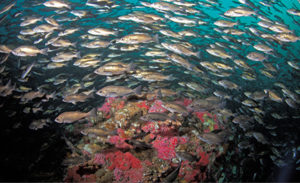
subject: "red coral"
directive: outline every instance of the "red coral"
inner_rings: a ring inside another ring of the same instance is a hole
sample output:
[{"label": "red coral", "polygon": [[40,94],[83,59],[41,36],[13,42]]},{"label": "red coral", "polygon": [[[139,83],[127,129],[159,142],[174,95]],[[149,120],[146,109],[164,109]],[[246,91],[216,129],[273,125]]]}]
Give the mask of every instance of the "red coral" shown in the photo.
[{"label": "red coral", "polygon": [[128,149],[132,148],[132,146],[126,143],[125,140],[127,140],[126,135],[124,130],[120,128],[117,129],[118,135],[112,136],[109,137],[108,142],[115,145],[116,148],[124,149]]},{"label": "red coral", "polygon": [[160,125],[159,126],[157,122],[149,122],[145,124],[142,128],[143,131],[146,132],[150,132],[152,137],[154,138],[157,134],[163,135],[166,136],[171,136],[175,134],[175,130],[173,126],[168,126]]},{"label": "red coral", "polygon": [[211,118],[216,122],[218,121],[217,118],[218,117],[214,114],[208,113],[210,112],[204,111],[206,112],[195,112],[195,115],[202,121],[200,122],[204,122],[205,121],[204,117],[207,116]]},{"label": "red coral", "polygon": [[212,130],[216,130],[221,128],[220,127],[218,124],[217,116],[214,114],[208,113],[210,112],[204,111],[206,112],[196,112],[194,113],[201,121],[203,123],[207,121],[207,118],[210,118],[214,121],[210,123],[207,125],[206,123],[206,127],[204,127],[203,131],[204,133],[208,133],[212,131]]},{"label": "red coral", "polygon": [[162,101],[160,100],[155,100],[155,101],[151,107],[150,108],[148,112],[148,113],[152,113],[156,112],[163,113],[167,111],[166,109],[162,107]]},{"label": "red coral", "polygon": [[205,152],[199,152],[198,154],[200,157],[200,159],[197,163],[197,165],[203,166],[207,166],[209,162],[209,159],[210,155]]},{"label": "red coral", "polygon": [[124,138],[118,137],[120,136],[110,136],[108,140],[110,142],[108,143],[114,144],[116,148],[125,149],[129,149],[133,147],[125,142],[126,139]]},{"label": "red coral", "polygon": [[192,100],[185,98],[184,97],[183,105],[187,107],[188,106],[192,103]]},{"label": "red coral", "polygon": [[[105,159],[103,159],[104,154],[97,154],[95,155],[94,162],[98,162],[99,159],[102,166],[106,161],[109,170],[113,170],[115,178],[115,181],[119,183],[121,182],[128,183],[137,183],[142,181],[143,175],[143,167],[141,161],[129,152],[124,153],[120,151],[115,151],[117,152],[110,152],[105,155]],[[150,161],[144,161],[143,164],[146,165],[152,165]]]},{"label": "red coral", "polygon": [[153,139],[157,136],[151,133],[150,136],[151,139]]},{"label": "red coral", "polygon": [[154,133],[155,133],[155,123],[153,122],[149,122],[145,124],[142,128],[143,131],[147,133],[147,132]]},{"label": "red coral", "polygon": [[151,161],[147,160],[146,160],[142,162],[144,163],[143,164],[148,167],[153,165]]},{"label": "red coral", "polygon": [[183,177],[183,179],[187,182],[191,182],[196,181],[197,175],[199,175],[201,172],[199,168],[193,168],[193,167],[189,161],[183,161],[181,165],[181,167],[178,175],[179,177]]},{"label": "red coral", "polygon": [[176,157],[175,147],[179,144],[182,144],[186,142],[186,139],[183,137],[163,137],[159,135],[158,135],[156,139],[152,143],[154,148],[156,149],[158,158],[165,160],[171,160],[171,159]]},{"label": "red coral", "polygon": [[220,129],[220,128],[218,124],[214,124],[213,128],[214,126],[214,130]]},{"label": "red coral", "polygon": [[104,112],[107,116],[110,111],[112,102],[115,101],[115,98],[111,97],[110,98],[106,98],[105,101],[105,102],[100,109],[99,107],[98,110],[99,111],[101,111]]},{"label": "red coral", "polygon": [[105,155],[101,153],[96,153],[98,154],[95,154],[93,161],[94,163],[100,165],[104,165],[105,163]]},{"label": "red coral", "polygon": [[186,107],[190,105],[192,102],[192,100],[185,98],[182,100],[184,101],[180,100],[175,101],[175,103],[182,105]]},{"label": "red coral", "polygon": [[120,101],[116,107],[116,110],[120,110],[120,109],[124,108],[125,104],[125,101],[123,99],[121,102]]},{"label": "red coral", "polygon": [[146,108],[144,109],[149,110],[150,107],[147,105],[147,101],[142,101],[140,102],[136,105],[140,108]]},{"label": "red coral", "polygon": [[126,137],[125,130],[121,128],[118,128],[117,131],[118,135],[123,138],[125,138]]},{"label": "red coral", "polygon": [[114,174],[116,182],[121,183],[119,182],[126,183],[138,183],[142,181],[143,175],[143,170],[142,168],[136,169],[130,169],[125,171],[117,168],[115,169],[114,170]]},{"label": "red coral", "polygon": [[142,181],[143,175],[143,168],[139,168],[137,169],[131,169],[125,172],[125,176],[126,174],[128,178],[127,177],[128,183],[138,183]]},{"label": "red coral", "polygon": [[140,160],[135,157],[130,153],[129,152],[123,153],[121,151],[117,151],[117,152],[108,153],[106,156],[106,159],[109,160],[111,164],[108,168],[108,169],[112,170],[116,168],[117,168],[124,171],[127,170],[129,170],[131,168],[141,168],[142,166]]},{"label": "red coral", "polygon": [[121,182],[124,176],[124,171],[121,170],[117,168],[115,168],[114,171],[114,175],[115,179],[117,182]]},{"label": "red coral", "polygon": [[[178,176],[183,178],[186,182],[201,182],[205,181],[207,177],[206,174],[207,169],[206,169],[203,171],[201,171],[200,167],[205,166],[207,166],[209,162],[209,157],[210,155],[203,152],[201,147],[198,147],[197,152],[199,153],[199,155],[201,159],[195,164],[191,162],[187,161],[183,161],[181,165],[180,171],[178,175]],[[198,152],[198,151],[202,151],[200,152]]]},{"label": "red coral", "polygon": [[[213,115],[210,113],[206,111],[204,112],[195,112],[195,115],[202,121],[200,122],[205,122],[205,121],[204,117],[207,116],[213,118]],[[215,118],[214,119],[215,121]]]}]

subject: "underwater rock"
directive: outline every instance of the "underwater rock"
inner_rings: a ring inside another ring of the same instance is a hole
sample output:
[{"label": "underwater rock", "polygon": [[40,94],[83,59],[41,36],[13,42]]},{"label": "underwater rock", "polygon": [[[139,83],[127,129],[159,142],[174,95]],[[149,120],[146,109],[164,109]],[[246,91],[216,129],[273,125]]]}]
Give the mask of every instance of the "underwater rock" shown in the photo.
[{"label": "underwater rock", "polygon": [[97,171],[95,174],[97,178],[97,182],[112,182],[114,178],[114,176],[112,172],[110,171],[108,171],[103,168],[102,168],[98,170]]},{"label": "underwater rock", "polygon": [[102,148],[100,145],[94,144],[86,144],[85,146],[84,144],[83,150],[84,150],[89,153],[92,154],[96,154],[94,153],[98,152],[102,150]]},{"label": "underwater rock", "polygon": [[97,170],[93,167],[91,167],[79,165],[80,166],[75,166],[68,169],[67,173],[64,179],[64,182],[95,182],[96,180],[96,175],[94,174],[96,171]]},{"label": "underwater rock", "polygon": [[125,128],[129,126],[132,119],[135,118],[137,119],[144,114],[146,114],[147,110],[146,108],[140,108],[138,105],[140,104],[136,102],[131,102],[127,104],[126,104],[123,109],[121,109],[115,112],[114,117],[114,119],[118,124],[120,128]]},{"label": "underwater rock", "polygon": [[29,129],[34,130],[42,129],[43,128],[49,124],[47,124],[50,120],[48,119],[41,119],[37,120],[34,120],[31,124],[30,122]]}]

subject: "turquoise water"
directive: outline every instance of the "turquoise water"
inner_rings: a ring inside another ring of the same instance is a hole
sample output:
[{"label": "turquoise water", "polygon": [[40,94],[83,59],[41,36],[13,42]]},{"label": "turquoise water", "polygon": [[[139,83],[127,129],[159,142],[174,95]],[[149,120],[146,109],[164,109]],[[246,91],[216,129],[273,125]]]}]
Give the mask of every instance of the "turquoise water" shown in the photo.
[{"label": "turquoise water", "polygon": [[[300,6],[299,1],[293,0],[285,2],[281,1],[234,1],[223,0],[207,1],[102,1],[98,7],[88,5],[88,2],[98,4],[94,1],[64,1],[68,7],[50,7],[43,1],[19,0],[1,3],[2,10],[9,5],[14,5],[1,13],[0,42],[1,74],[1,114],[8,123],[2,123],[4,133],[3,139],[7,145],[4,157],[9,174],[13,174],[12,166],[21,155],[16,153],[27,146],[34,147],[36,156],[45,156],[49,159],[56,158],[57,162],[49,167],[59,167],[55,173],[48,169],[43,177],[37,169],[46,165],[48,160],[38,161],[27,152],[17,172],[30,172],[15,179],[4,175],[1,181],[40,181],[52,177],[54,182],[63,180],[63,168],[60,164],[67,151],[61,139],[62,134],[67,131],[73,143],[78,143],[82,137],[80,133],[75,135],[68,130],[73,129],[72,124],[59,124],[54,121],[62,112],[75,111],[87,112],[102,105],[106,97],[100,96],[97,91],[107,86],[123,86],[132,89],[141,85],[143,95],[152,94],[155,89],[170,89],[178,94],[169,98],[162,97],[162,101],[167,101],[189,99],[193,101],[213,96],[218,97],[222,106],[214,110],[200,109],[218,115],[228,117],[229,121],[223,122],[224,128],[230,130],[229,151],[219,161],[223,164],[220,172],[213,168],[209,173],[216,175],[206,181],[299,181],[299,177],[295,176],[299,171],[299,109],[300,97],[299,72]],[[127,70],[119,74],[112,74],[114,81],[109,81],[109,74],[95,74],[96,69],[115,62],[126,63]],[[122,37],[135,33],[143,33],[150,37],[150,41],[141,40],[138,44],[118,43]],[[63,101],[66,96],[84,92],[92,93],[93,97],[74,104]],[[49,68],[54,63],[52,59],[60,52],[72,52],[74,58],[62,61],[63,67]],[[236,17],[224,16],[225,11],[241,6],[252,12],[249,16]],[[40,33],[33,29],[43,24],[51,25],[44,19],[50,17],[58,23],[54,30]],[[98,62],[86,67],[77,67],[74,63],[88,54],[98,54],[92,58]],[[33,56],[21,56],[17,54],[17,47],[24,46],[34,46],[38,53]],[[152,81],[147,80],[147,75],[136,76],[140,73],[149,71],[164,75],[167,79]],[[94,28],[104,28],[115,33],[109,36],[88,34],[88,31]],[[101,48],[86,48],[81,45],[95,40],[105,41],[108,45]],[[63,47],[46,44],[53,38],[69,40],[71,45]],[[47,119],[47,125],[37,130],[28,129],[33,120]],[[251,127],[245,129],[231,121],[239,115],[245,115],[249,118],[242,120]],[[52,148],[57,143],[64,149],[46,153],[40,150],[43,143]],[[223,27],[213,24],[219,20],[226,20],[237,24],[231,27]],[[21,99],[31,91],[41,92],[43,96],[30,99]],[[263,54],[264,58],[260,62],[248,57],[251,52]],[[187,106],[191,108],[185,120],[188,127],[192,128],[189,120],[197,109]],[[261,132],[268,143],[263,143],[253,136],[253,132]],[[60,37],[58,34],[69,28],[78,28],[76,32]],[[170,4],[169,10],[162,10],[155,6],[159,2],[164,2]],[[33,17],[41,19],[27,26],[21,26],[21,23]],[[253,46],[262,44],[273,50],[269,51],[259,50]],[[185,60],[185,65],[171,58],[173,53]],[[81,17],[70,13],[75,10],[84,10],[86,14]],[[172,18],[181,17],[194,23],[180,23]],[[230,28],[243,32],[240,36],[226,32]],[[163,20],[154,20],[153,16],[142,19],[144,14],[158,15]],[[220,81],[231,81],[237,87],[223,86]],[[234,60],[243,60],[250,68],[241,67]],[[179,36],[180,31],[189,31],[195,36]],[[253,99],[254,91],[264,95],[263,99]],[[251,145],[244,149],[239,148],[238,144],[245,141]],[[221,56],[214,55],[207,50],[211,48],[221,52]],[[140,48],[130,51],[124,51],[125,47],[134,45]],[[136,15],[134,20],[118,18],[126,15]],[[284,35],[294,37],[286,42],[278,37]],[[156,63],[154,59],[166,59],[169,63]],[[232,114],[227,116],[222,113],[222,109],[229,109]],[[94,77],[89,80],[84,80],[85,75],[94,73]],[[32,31],[32,35],[22,35],[21,30]],[[173,31],[174,35],[165,35],[161,30]],[[175,50],[164,46],[164,43],[177,46]],[[298,16],[288,12],[292,9],[297,9]],[[145,54],[150,51],[160,52],[160,55]],[[268,27],[260,25],[264,18]],[[216,91],[223,91],[223,96],[216,95]],[[25,168],[32,163],[34,170]],[[238,167],[238,173],[229,171]],[[252,170],[249,166],[262,166]],[[245,74],[251,74],[250,78],[244,78]],[[2,46],[6,46],[9,51],[4,51]],[[14,139],[12,144],[5,139]],[[250,32],[253,27],[258,33]],[[23,137],[27,143],[20,142]],[[240,153],[233,153],[238,148]],[[50,144],[46,138],[52,139]],[[149,19],[150,23],[142,22]],[[245,102],[252,102],[254,106]],[[211,64],[206,67],[204,63]],[[32,69],[28,70],[33,63]],[[26,69],[28,73],[24,76]]]}]

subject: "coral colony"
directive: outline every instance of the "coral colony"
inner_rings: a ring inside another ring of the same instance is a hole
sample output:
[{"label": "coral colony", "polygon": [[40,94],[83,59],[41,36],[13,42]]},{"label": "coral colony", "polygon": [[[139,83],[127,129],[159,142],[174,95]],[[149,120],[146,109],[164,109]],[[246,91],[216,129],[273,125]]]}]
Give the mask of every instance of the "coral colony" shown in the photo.
[{"label": "coral colony", "polygon": [[[105,102],[98,110],[96,119],[92,119],[87,131],[84,134],[83,138],[75,147],[81,150],[85,160],[69,165],[64,181],[69,182],[73,181],[80,182],[126,182],[131,183],[160,181],[164,181],[180,166],[174,180],[185,182],[198,182],[207,180],[209,175],[208,172],[216,158],[224,153],[222,145],[218,145],[214,144],[210,145],[202,141],[194,133],[188,132],[183,132],[186,127],[182,126],[185,120],[181,114],[173,113],[169,113],[167,109],[163,107],[163,101],[158,99],[150,100],[128,101],[124,98],[106,98]],[[197,112],[191,111],[189,118],[194,117],[198,122],[198,133],[208,133],[221,128],[222,124],[219,123],[216,115],[206,111]],[[141,116],[152,114],[160,113],[177,116],[175,118],[170,118],[164,121],[142,121]],[[185,98],[184,99],[175,101],[175,103],[188,107],[193,101]],[[74,129],[80,129],[87,127],[79,123],[74,123]],[[80,155],[74,153],[67,158],[73,158]]]}]

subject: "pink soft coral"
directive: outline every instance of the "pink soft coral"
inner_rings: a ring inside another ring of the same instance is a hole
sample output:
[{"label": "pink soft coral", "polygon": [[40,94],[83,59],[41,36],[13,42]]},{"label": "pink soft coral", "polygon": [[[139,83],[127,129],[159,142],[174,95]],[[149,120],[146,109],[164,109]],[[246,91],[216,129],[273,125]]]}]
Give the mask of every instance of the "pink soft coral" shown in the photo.
[{"label": "pink soft coral", "polygon": [[192,103],[192,100],[185,98],[184,97],[183,105],[187,107],[188,106]]},{"label": "pink soft coral", "polygon": [[210,112],[204,111],[206,112],[195,112],[194,114],[199,118],[202,123],[206,124],[206,126],[204,126],[203,132],[206,133],[208,133],[214,130],[220,129],[220,125],[219,127],[218,122],[216,115],[214,114],[208,113]]},{"label": "pink soft coral", "polygon": [[105,101],[105,102],[100,109],[99,107],[98,110],[98,111],[102,111],[103,112],[107,115],[110,113],[111,105],[114,100],[115,102],[115,98],[111,97],[110,98],[106,98]]},{"label": "pink soft coral", "polygon": [[200,159],[197,163],[197,165],[203,166],[207,166],[209,162],[209,159],[210,155],[205,152],[199,152]]},{"label": "pink soft coral", "polygon": [[129,149],[133,147],[125,142],[126,139],[124,138],[118,137],[120,136],[110,136],[108,140],[110,142],[108,143],[114,144],[116,148],[125,149]]},{"label": "pink soft coral", "polygon": [[114,169],[114,174],[116,182],[119,183],[138,183],[142,181],[143,175],[143,168],[136,169],[132,169],[126,170],[125,171],[117,168]]},{"label": "pink soft coral", "polygon": [[150,107],[149,106],[147,103],[147,101],[141,101],[136,105],[140,108],[146,108],[144,109],[149,110]]},{"label": "pink soft coral", "polygon": [[206,112],[195,112],[195,115],[199,118],[201,122],[205,122],[205,121],[204,117],[207,116],[212,118],[212,116],[209,112],[205,111]]},{"label": "pink soft coral", "polygon": [[180,171],[178,175],[179,177],[183,177],[183,179],[187,182],[191,182],[196,181],[197,177],[201,172],[199,168],[194,168],[189,161],[183,161],[181,165]]},{"label": "pink soft coral", "polygon": [[129,170],[131,168],[142,168],[142,166],[140,160],[135,157],[130,153],[129,152],[123,153],[120,151],[116,151],[118,152],[113,152],[109,153],[106,155],[106,159],[110,161],[111,165],[107,168],[111,170],[117,168],[124,171],[127,170]]},{"label": "pink soft coral", "polygon": [[174,127],[172,126],[158,125],[158,123],[156,122],[149,122],[145,124],[142,128],[143,131],[146,132],[150,132],[152,136],[156,136],[158,134],[167,136],[174,135],[175,131]]},{"label": "pink soft coral", "polygon": [[96,153],[98,154],[95,154],[93,161],[94,163],[100,165],[104,165],[105,163],[105,155],[101,153]]},{"label": "pink soft coral", "polygon": [[148,112],[148,113],[152,113],[156,112],[163,113],[167,111],[166,109],[162,107],[162,101],[160,100],[155,100],[155,101],[151,107],[150,108]]},{"label": "pink soft coral", "polygon": [[[117,151],[113,152],[109,152],[105,154],[96,154],[94,158],[94,163],[100,164],[106,166],[107,166],[108,169],[114,171],[115,181],[119,183],[121,182],[128,183],[137,183],[142,181],[143,175],[143,167],[141,161],[129,152],[124,153],[120,151]],[[149,162],[145,161],[145,164],[150,164],[151,166],[151,162]],[[76,177],[76,179],[80,180],[80,177]]]},{"label": "pink soft coral", "polygon": [[127,136],[126,135],[124,130],[120,128],[118,130],[117,128],[118,135],[112,136],[109,137],[108,142],[115,145],[116,148],[125,149],[129,149],[133,147],[124,141],[129,139],[125,137]]},{"label": "pink soft coral", "polygon": [[158,135],[156,139],[152,143],[154,148],[156,149],[158,158],[165,160],[171,160],[171,159],[176,157],[176,154],[175,149],[178,144],[182,144],[187,142],[186,138],[182,137],[163,137],[159,135]]},{"label": "pink soft coral", "polygon": [[184,101],[180,100],[175,101],[175,103],[182,105],[186,107],[190,105],[192,102],[192,100],[185,98],[182,100]]}]

